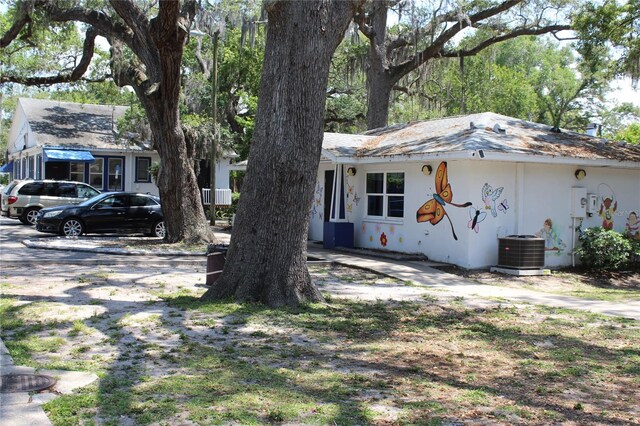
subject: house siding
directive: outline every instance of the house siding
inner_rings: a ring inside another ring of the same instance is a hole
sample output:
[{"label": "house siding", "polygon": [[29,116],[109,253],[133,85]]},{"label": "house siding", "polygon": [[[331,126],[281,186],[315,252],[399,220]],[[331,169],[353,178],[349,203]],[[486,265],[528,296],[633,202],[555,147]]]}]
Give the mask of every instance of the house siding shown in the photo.
[{"label": "house siding", "polygon": [[[444,207],[452,224],[445,216],[436,226],[428,222],[418,223],[415,212],[434,195],[436,170],[442,159],[431,161],[366,164],[354,164],[357,170],[356,176],[346,176],[347,202],[347,221],[354,223],[355,245],[363,248],[425,254],[430,260],[454,264],[466,268],[484,268],[497,265],[499,238],[511,235],[537,235],[542,230],[546,219],[551,219],[552,225],[545,252],[545,266],[553,268],[572,264],[572,244],[577,244],[578,230],[602,225],[603,219],[598,213],[606,198],[613,198],[617,203],[617,209],[612,213],[613,229],[623,233],[630,212],[640,213],[640,173],[634,169],[529,163],[472,159],[447,161],[447,172],[453,195],[452,202],[457,204],[472,203],[467,207],[458,207],[448,204]],[[366,217],[366,172],[390,172],[403,171],[405,175],[405,210],[403,220],[395,221]],[[309,239],[321,241],[324,218],[324,172],[335,169],[333,165],[322,163],[319,170],[310,217]],[[573,199],[573,188],[581,188],[597,197],[596,211],[582,219],[572,219]],[[574,174],[577,167],[586,170],[586,177],[579,181]],[[432,165],[433,172],[428,176],[421,173],[424,164]],[[474,227],[473,220],[477,210],[479,220]],[[483,189],[495,197],[486,199]]]}]

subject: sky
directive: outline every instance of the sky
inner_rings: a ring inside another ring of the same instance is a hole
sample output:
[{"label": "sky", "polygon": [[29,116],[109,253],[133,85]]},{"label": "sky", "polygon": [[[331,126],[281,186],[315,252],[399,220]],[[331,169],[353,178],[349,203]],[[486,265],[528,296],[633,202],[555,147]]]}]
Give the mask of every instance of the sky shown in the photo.
[{"label": "sky", "polygon": [[[617,89],[613,91],[608,98],[616,103],[622,103],[626,102],[633,103],[635,106],[640,107],[640,90],[633,90],[631,83],[631,79],[627,78],[625,79],[617,80],[612,83],[612,87],[617,87]],[[637,88],[640,89],[640,83]]]}]

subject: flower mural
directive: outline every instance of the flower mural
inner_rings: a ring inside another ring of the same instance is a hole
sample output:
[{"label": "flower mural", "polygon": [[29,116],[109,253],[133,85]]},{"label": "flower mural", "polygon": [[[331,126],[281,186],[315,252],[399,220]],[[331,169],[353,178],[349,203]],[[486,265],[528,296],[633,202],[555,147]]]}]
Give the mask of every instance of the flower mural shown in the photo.
[{"label": "flower mural", "polygon": [[380,242],[383,247],[386,247],[388,240],[386,234],[383,232],[380,236]]}]

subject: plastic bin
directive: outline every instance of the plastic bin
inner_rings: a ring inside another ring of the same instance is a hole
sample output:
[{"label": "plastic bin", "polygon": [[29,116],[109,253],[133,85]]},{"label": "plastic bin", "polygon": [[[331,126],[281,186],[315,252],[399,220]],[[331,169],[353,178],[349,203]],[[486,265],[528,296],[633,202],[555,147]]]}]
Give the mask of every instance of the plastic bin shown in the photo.
[{"label": "plastic bin", "polygon": [[228,245],[216,244],[210,244],[207,248],[207,254],[206,285],[209,286],[213,285],[223,271],[224,266],[228,249]]}]

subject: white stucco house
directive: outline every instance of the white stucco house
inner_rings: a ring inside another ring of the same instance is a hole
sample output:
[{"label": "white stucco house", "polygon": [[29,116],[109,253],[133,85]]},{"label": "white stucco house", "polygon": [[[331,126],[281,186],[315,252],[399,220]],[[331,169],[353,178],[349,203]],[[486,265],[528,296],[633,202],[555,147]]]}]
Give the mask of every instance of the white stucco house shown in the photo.
[{"label": "white stucco house", "polygon": [[[20,98],[13,119],[8,141],[5,164],[2,171],[9,172],[12,179],[41,179],[74,180],[88,183],[100,191],[133,191],[158,194],[158,190],[149,171],[149,167],[160,160],[156,151],[151,148],[150,143],[135,143],[129,140],[116,137],[117,120],[124,115],[129,107],[119,106],[84,104],[36,99]],[[236,154],[231,152],[225,154],[216,164],[216,187],[227,191],[230,203],[229,172],[231,160]]]},{"label": "white stucco house", "polygon": [[574,251],[580,231],[592,226],[603,226],[620,231],[638,229],[636,221],[640,211],[640,147],[610,142],[598,138],[492,113],[484,113],[397,125],[371,131],[361,135],[325,134],[321,159],[310,217],[309,238],[334,246],[347,246],[423,254],[432,260],[450,263],[466,268],[483,268],[498,265],[499,240],[512,235],[536,236],[544,239],[544,263],[547,268],[575,264]]}]

